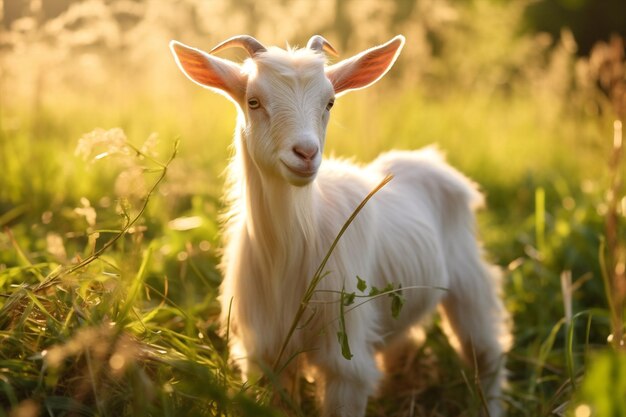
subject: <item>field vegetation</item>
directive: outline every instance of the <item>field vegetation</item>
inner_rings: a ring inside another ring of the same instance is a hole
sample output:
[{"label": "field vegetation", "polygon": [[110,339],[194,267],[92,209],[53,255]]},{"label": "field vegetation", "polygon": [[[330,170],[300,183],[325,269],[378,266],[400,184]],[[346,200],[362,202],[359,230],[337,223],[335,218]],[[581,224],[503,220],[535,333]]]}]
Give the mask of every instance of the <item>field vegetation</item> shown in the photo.
[{"label": "field vegetation", "polygon": [[[434,143],[446,153],[449,161],[481,185],[488,203],[478,222],[487,257],[502,269],[505,303],[512,316],[514,342],[506,359],[510,382],[504,393],[510,416],[626,416],[626,357],[624,327],[626,292],[626,200],[622,124],[626,118],[626,63],[623,39],[616,35],[599,42],[583,55],[573,34],[565,27],[557,36],[526,28],[526,2],[426,0],[374,1],[280,2],[174,0],[73,1],[53,19],[45,16],[38,1],[31,2],[31,11],[0,33],[0,416],[244,416],[281,415],[270,406],[273,384],[244,384],[228,356],[226,336],[217,325],[223,172],[229,157],[236,112],[224,98],[192,85],[178,71],[166,44],[173,38],[206,50],[231,35],[248,32],[269,45],[303,45],[313,33],[324,34],[345,57],[403,32],[408,44],[390,75],[374,87],[340,98],[332,112],[326,154],[366,162],[388,149],[414,149]],[[435,317],[425,328],[425,339],[399,357],[378,396],[369,403],[368,416],[475,416],[483,405],[472,372],[452,352]],[[315,415],[314,387],[309,381],[303,386],[304,402],[293,415]],[[224,56],[242,59],[235,51]]]}]

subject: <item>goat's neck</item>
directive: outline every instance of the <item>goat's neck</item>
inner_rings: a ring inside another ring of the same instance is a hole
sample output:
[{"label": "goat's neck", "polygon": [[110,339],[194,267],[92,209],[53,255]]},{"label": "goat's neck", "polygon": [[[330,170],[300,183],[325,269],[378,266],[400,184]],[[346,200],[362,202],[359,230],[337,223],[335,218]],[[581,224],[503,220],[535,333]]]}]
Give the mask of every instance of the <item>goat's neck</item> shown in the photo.
[{"label": "goat's neck", "polygon": [[246,145],[245,133],[241,130],[238,154],[239,162],[243,171],[240,179],[245,201],[244,211],[248,237],[254,241],[253,248],[258,251],[257,260],[264,271],[280,280],[282,275],[290,273],[290,269],[299,269],[308,257],[307,249],[315,247],[315,229],[316,219],[314,183],[303,187],[296,187],[289,184],[283,179],[262,174],[251,158]]}]

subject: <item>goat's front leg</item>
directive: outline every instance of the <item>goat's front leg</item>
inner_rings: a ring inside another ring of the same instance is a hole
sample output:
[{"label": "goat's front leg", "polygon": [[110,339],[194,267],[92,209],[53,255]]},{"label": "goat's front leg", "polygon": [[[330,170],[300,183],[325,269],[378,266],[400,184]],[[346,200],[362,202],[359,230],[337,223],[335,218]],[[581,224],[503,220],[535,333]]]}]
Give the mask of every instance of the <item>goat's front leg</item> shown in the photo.
[{"label": "goat's front leg", "polygon": [[365,415],[368,398],[367,390],[365,386],[357,381],[351,381],[338,377],[333,377],[326,382],[325,387],[323,410],[322,417],[361,417]]},{"label": "goat's front leg", "polygon": [[334,364],[329,364],[320,369],[323,380],[323,417],[364,417],[369,395],[373,394],[381,375],[372,354],[368,352],[359,352],[363,355],[357,359],[356,355],[349,361],[342,358],[337,359]]}]

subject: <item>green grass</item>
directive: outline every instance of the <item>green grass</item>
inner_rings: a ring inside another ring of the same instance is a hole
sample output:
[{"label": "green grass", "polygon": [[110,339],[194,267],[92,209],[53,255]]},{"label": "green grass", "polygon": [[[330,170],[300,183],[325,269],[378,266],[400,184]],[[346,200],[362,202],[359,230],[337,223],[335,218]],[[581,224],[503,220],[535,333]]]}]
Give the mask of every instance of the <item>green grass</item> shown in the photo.
[{"label": "green grass", "polygon": [[[44,83],[33,102],[28,95],[0,96],[0,416],[155,416],[276,415],[269,405],[273,386],[245,384],[228,358],[226,335],[217,325],[221,237],[218,217],[222,207],[223,172],[229,157],[236,112],[224,98],[195,87],[175,71],[167,49],[158,44],[149,56],[156,69],[136,77],[137,68],[125,66],[125,56],[115,55],[103,81],[92,80],[77,66],[62,67],[60,72],[74,82]],[[440,50],[431,53],[418,71],[410,54],[393,75],[368,90],[351,93],[336,102],[329,127],[325,153],[365,163],[389,149],[413,149],[436,143],[451,163],[479,183],[487,197],[487,208],[480,213],[479,226],[487,257],[503,269],[504,299],[514,321],[514,345],[506,360],[510,375],[505,397],[512,417],[552,416],[554,409],[567,416],[624,416],[626,366],[623,346],[608,337],[622,330],[624,312],[618,271],[626,248],[624,184],[612,184],[626,173],[625,163],[611,164],[614,111],[599,91],[575,81],[571,69],[583,63],[558,42],[549,50],[533,37],[514,34],[514,10],[501,16],[496,5],[478,1],[479,7],[462,9],[462,24],[435,33]],[[474,416],[482,406],[472,372],[453,354],[435,316],[423,343],[400,354],[378,397],[369,402],[368,416]],[[97,128],[120,128],[128,141],[111,148],[111,141],[100,143],[87,158],[75,153],[80,138]],[[301,415],[315,415],[315,386],[304,382]],[[2,86],[19,92],[21,71],[3,73]],[[488,15],[498,21],[499,33],[510,28],[493,46]],[[94,156],[109,150],[118,153],[94,160]],[[146,141],[154,131],[159,142]],[[8,59],[0,68],[12,68]]]},{"label": "green grass", "polygon": [[[81,128],[61,123],[52,112],[15,133],[3,130],[1,142],[7,174],[2,180],[1,290],[0,399],[7,410],[35,407],[47,415],[181,415],[260,415],[266,412],[267,388],[243,385],[228,358],[224,340],[216,325],[219,250],[220,170],[228,156],[229,121],[219,119],[224,128],[204,127],[214,133],[209,149],[202,147],[203,138],[181,135],[180,152],[171,163],[163,164],[132,152],[88,162],[73,154]],[[488,196],[489,207],[481,216],[481,231],[489,256],[505,269],[505,301],[515,320],[515,345],[507,360],[511,375],[506,395],[512,416],[546,415],[571,400],[594,404],[596,394],[584,376],[588,365],[597,379],[609,360],[620,366],[622,355],[610,354],[605,342],[612,328],[605,298],[599,259],[605,219],[603,212],[609,175],[603,152],[561,154],[575,139],[566,137],[546,144],[523,138],[548,135],[533,123],[531,103],[514,103],[502,111],[503,98],[478,104],[462,116],[457,98],[428,103],[415,92],[386,95],[370,107],[358,103],[372,98],[362,93],[338,108],[329,136],[330,152],[366,161],[385,149],[416,147],[436,141],[454,163],[480,182]],[[435,322],[426,341],[386,385],[397,398],[385,396],[370,403],[370,415],[403,415],[412,404],[416,413],[450,415],[476,412],[481,406],[469,371],[455,357]],[[560,275],[567,270],[580,285],[570,295],[575,317],[565,326]],[[135,166],[143,172],[138,190],[116,191],[116,178]],[[141,132],[143,123],[166,130],[173,120],[140,119],[125,128]],[[160,138],[158,161],[173,155],[175,139]],[[34,147],[38,122],[50,129],[49,141]],[[363,146],[373,136],[388,137],[387,142]],[[312,390],[307,388],[305,409],[313,409]],[[582,128],[599,134],[609,135],[596,125]],[[139,149],[146,134],[128,141]],[[378,113],[375,129],[363,122]],[[587,173],[575,169],[594,160]],[[479,114],[489,114],[484,123],[474,123]],[[216,103],[207,95],[204,109]],[[603,405],[609,394],[596,393]],[[184,225],[185,218],[193,218],[190,230]],[[95,219],[88,220],[89,207],[93,207]],[[575,130],[562,121],[563,132]],[[420,115],[407,120],[406,113]],[[620,407],[610,402],[602,407]]]}]

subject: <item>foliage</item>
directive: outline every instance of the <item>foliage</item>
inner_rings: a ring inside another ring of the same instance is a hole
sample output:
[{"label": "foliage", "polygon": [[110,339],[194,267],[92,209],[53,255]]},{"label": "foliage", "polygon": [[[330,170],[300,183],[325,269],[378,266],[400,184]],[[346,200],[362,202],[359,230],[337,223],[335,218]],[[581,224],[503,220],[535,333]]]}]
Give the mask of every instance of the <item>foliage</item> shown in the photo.
[{"label": "foliage", "polygon": [[[482,211],[479,228],[489,258],[503,268],[504,298],[513,318],[515,343],[507,359],[511,382],[505,396],[511,417],[561,415],[618,415],[623,412],[624,355],[623,340],[626,199],[620,125],[613,120],[624,118],[624,54],[619,38],[595,47],[588,57],[578,58],[576,41],[566,29],[557,37],[520,31],[525,4],[482,1],[455,3],[443,1],[342,3],[332,10],[310,10],[307,3],[277,2],[254,19],[228,1],[126,2],[80,1],[53,21],[24,18],[2,35],[0,62],[0,359],[0,415],[190,415],[271,415],[272,377],[265,386],[243,383],[228,357],[227,336],[217,325],[222,172],[227,162],[235,112],[218,97],[192,87],[177,73],[165,45],[172,36],[204,48],[236,32],[250,32],[268,43],[304,42],[311,33],[322,31],[348,54],[399,32],[409,35],[407,47],[392,74],[373,89],[342,97],[334,108],[328,138],[329,153],[367,161],[388,148],[416,148],[436,141],[452,163],[480,183],[487,196],[487,209]],[[379,397],[369,403],[368,416],[473,416],[482,405],[470,371],[456,358],[435,316],[422,343],[398,354]],[[390,297],[397,312],[411,288],[368,288],[358,284],[359,292],[337,294],[343,312],[375,297]],[[314,415],[313,386],[304,383],[301,415]],[[164,163],[172,153],[180,136],[177,158]],[[280,24],[288,14],[294,25]]]}]

